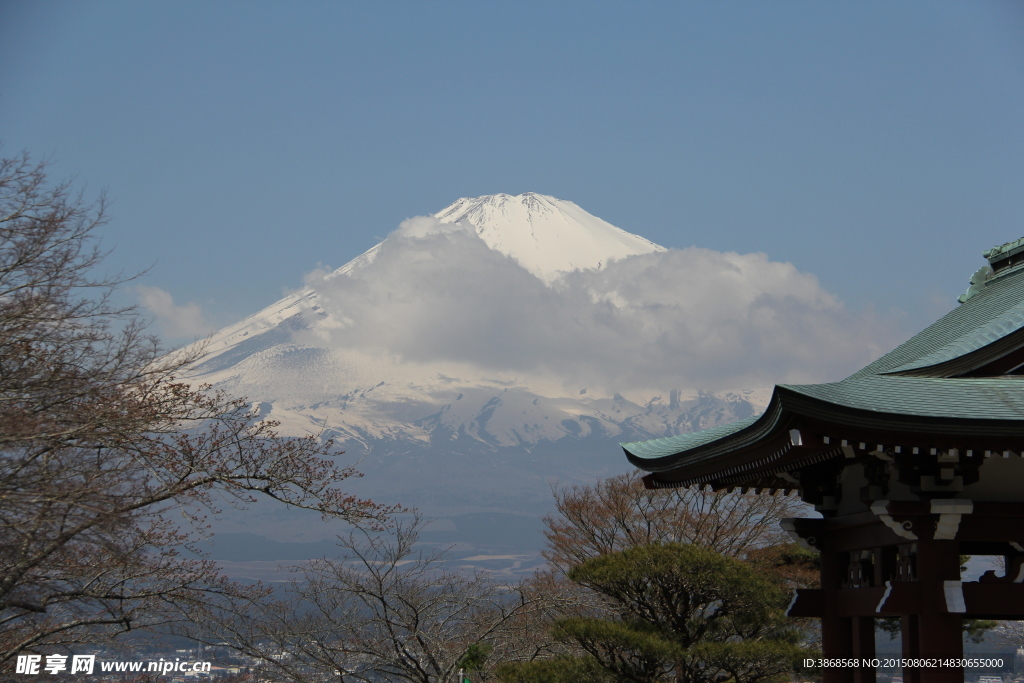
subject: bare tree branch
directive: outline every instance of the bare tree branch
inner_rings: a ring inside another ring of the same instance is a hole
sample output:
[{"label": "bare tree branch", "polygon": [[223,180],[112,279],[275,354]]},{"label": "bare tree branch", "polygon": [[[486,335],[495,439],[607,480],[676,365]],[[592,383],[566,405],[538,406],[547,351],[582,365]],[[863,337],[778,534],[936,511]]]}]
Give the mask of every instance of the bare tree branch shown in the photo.
[{"label": "bare tree branch", "polygon": [[383,535],[360,529],[339,539],[340,558],[317,560],[295,570],[300,578],[291,583],[286,596],[275,603],[233,600],[221,604],[201,621],[216,625],[212,632],[190,632],[189,636],[227,642],[248,655],[261,658],[279,679],[305,683],[333,678],[340,681],[404,681],[412,683],[445,683],[452,681],[474,646],[491,653],[491,661],[530,658],[541,614],[551,603],[550,596],[495,582],[482,572],[468,575],[440,568],[446,554],[417,546],[422,520],[417,515]]},{"label": "bare tree branch", "polygon": [[[93,276],[104,256],[92,232],[104,222],[104,199],[89,205],[66,184],[49,184],[43,165],[25,155],[0,161],[0,664],[25,649],[61,643],[108,639],[120,632],[167,623],[214,595],[234,594],[256,600],[263,593],[228,583],[210,562],[182,558],[218,495],[226,495],[243,505],[259,495],[349,521],[383,522],[391,510],[341,493],[338,486],[358,472],[334,464],[334,445],[314,437],[295,439],[279,437],[274,422],[257,420],[247,402],[177,382],[174,373],[197,358],[195,353],[164,357],[155,339],[148,336],[134,309],[113,305],[114,289],[127,278]],[[174,509],[197,527],[180,530],[165,514]]]},{"label": "bare tree branch", "polygon": [[544,557],[555,567],[564,571],[591,558],[655,542],[691,543],[704,546],[726,555],[741,556],[754,549],[787,541],[779,527],[779,520],[806,512],[806,506],[795,498],[787,496],[770,496],[721,491],[702,490],[696,487],[652,490],[645,489],[639,474],[634,472],[599,481],[591,486],[576,486],[554,491],[557,514],[544,517],[548,547]]}]

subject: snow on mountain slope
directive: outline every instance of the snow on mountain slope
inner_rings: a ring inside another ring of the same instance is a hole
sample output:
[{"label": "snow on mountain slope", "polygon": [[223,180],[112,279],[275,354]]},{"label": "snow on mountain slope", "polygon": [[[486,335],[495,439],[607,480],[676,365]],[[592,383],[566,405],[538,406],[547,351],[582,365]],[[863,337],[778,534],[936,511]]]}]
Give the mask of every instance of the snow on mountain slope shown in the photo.
[{"label": "snow on mountain slope", "polygon": [[[608,416],[600,404],[613,396],[587,393],[587,387],[567,386],[558,373],[485,371],[468,361],[410,362],[385,348],[339,348],[317,343],[316,333],[331,323],[321,311],[320,293],[311,286],[278,301],[262,311],[216,333],[206,344],[206,357],[193,369],[192,378],[272,406],[273,414],[291,432],[305,432],[325,426],[344,438],[364,442],[387,437],[429,442],[432,429],[469,436],[494,445],[529,445],[587,434],[597,425],[608,436],[633,437],[623,425],[627,419],[643,434],[655,435],[676,431],[675,418],[649,408],[662,402],[660,394],[628,395],[629,410]],[[599,269],[618,259],[664,251],[662,247],[593,216],[573,203],[530,192],[515,196],[504,194],[459,200],[432,216],[437,226],[468,224],[491,250],[510,257],[548,286],[564,274],[585,269]],[[325,277],[324,282],[357,275],[374,278],[371,269],[382,248],[400,237],[402,230]],[[697,398],[696,389],[688,390],[688,399]],[[747,396],[757,404],[766,397]]]},{"label": "snow on mountain slope", "polygon": [[[528,271],[549,284],[562,274],[576,270],[600,268],[612,261],[638,254],[664,251],[663,247],[616,227],[588,213],[572,202],[534,193],[518,195],[499,194],[474,198],[462,198],[432,216],[440,224],[470,223],[485,243],[493,250],[511,257]],[[215,357],[242,342],[259,336],[308,311],[317,311],[317,292],[306,288],[284,298],[263,310],[215,333],[205,344],[208,357]],[[372,264],[383,244],[383,241],[331,273],[328,278],[340,277]]]},{"label": "snow on mountain slope", "polygon": [[602,267],[610,261],[633,255],[661,251],[665,249],[639,236],[629,233],[590,214],[572,202],[534,193],[513,196],[504,194],[473,198],[462,198],[433,216],[443,223],[470,222],[476,227],[477,234],[494,250],[509,255],[529,271],[546,282],[551,282],[564,272]]},{"label": "snow on mountain slope", "polygon": [[[238,344],[257,337],[276,328],[289,320],[295,320],[307,311],[315,311],[317,307],[317,294],[313,289],[305,288],[297,292],[289,295],[259,312],[244,319],[217,332],[207,340],[201,343],[209,359],[221,354]],[[370,264],[382,245],[378,244],[331,273],[331,277],[342,276],[353,270]]]},{"label": "snow on mountain slope", "polygon": [[[469,330],[507,321],[518,301],[514,291],[503,301],[478,300],[489,290],[481,284],[499,269],[542,300],[560,301],[567,296],[562,277],[583,271],[600,272],[622,259],[665,252],[664,248],[594,217],[571,202],[530,193],[461,199],[431,217],[412,219],[381,243],[350,262],[252,316],[222,330],[206,342],[206,356],[192,368],[189,379],[251,399],[261,415],[279,420],[284,434],[320,433],[335,437],[349,452],[365,456],[359,466],[367,475],[362,493],[422,505],[427,494],[448,499],[455,488],[474,480],[473,493],[458,495],[459,501],[475,500],[480,509],[531,509],[547,500],[550,476],[578,480],[629,468],[615,442],[686,432],[748,416],[768,401],[765,389],[715,396],[692,387],[666,386],[656,390],[609,390],[572,380],[546,363],[516,367],[458,356],[415,358],[392,347],[362,343],[367,317],[352,321],[347,313],[370,300],[377,326],[390,325],[403,316],[427,316],[426,333],[431,333],[430,316],[441,314],[421,306],[458,306],[474,301]],[[423,304],[406,300],[418,292],[418,281],[398,283],[392,279],[422,277],[433,279],[436,296]],[[462,258],[494,261],[474,271],[475,263],[434,261],[459,244],[467,250]],[[445,267],[464,269],[459,292],[445,291]],[[356,325],[352,344],[330,338],[333,328]],[[554,324],[572,325],[577,304],[569,300]],[[416,265],[415,274],[394,265],[396,250]],[[523,324],[534,324],[527,309]]]}]

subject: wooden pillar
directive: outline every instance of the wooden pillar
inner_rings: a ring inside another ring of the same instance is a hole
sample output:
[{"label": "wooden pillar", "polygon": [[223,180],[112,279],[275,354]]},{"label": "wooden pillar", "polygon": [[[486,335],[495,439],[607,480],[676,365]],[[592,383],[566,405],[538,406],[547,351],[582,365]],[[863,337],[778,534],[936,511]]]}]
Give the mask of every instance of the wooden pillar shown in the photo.
[{"label": "wooden pillar", "polygon": [[[874,659],[876,654],[875,643],[875,626],[873,617],[863,616],[852,617],[852,644],[853,656],[859,660]],[[854,670],[854,683],[876,683],[876,671],[874,667],[859,667]]]},{"label": "wooden pillar", "polygon": [[[917,625],[917,648],[919,655],[928,658],[961,658],[963,654],[962,615],[949,609],[956,609],[956,599],[962,600],[962,595],[959,591],[960,571],[959,544],[952,540],[929,540],[923,539],[917,542],[917,578],[922,588],[922,606]],[[923,683],[962,683],[964,679],[963,668],[938,667],[922,669],[919,680]],[[952,590],[953,596],[949,599],[944,586],[947,581],[956,583]]]},{"label": "wooden pillar", "polygon": [[[907,659],[920,658],[919,641],[919,615],[913,615],[905,615],[901,617],[902,658]],[[920,668],[903,668],[903,675],[904,683],[921,683]]]},{"label": "wooden pillar", "polygon": [[[853,656],[853,644],[852,619],[838,616],[837,609],[837,592],[840,588],[848,565],[848,554],[824,549],[821,553],[820,580],[822,592],[822,617],[821,621],[823,657],[827,659],[840,658],[849,658]],[[854,683],[854,672],[852,668],[838,667],[827,667],[822,670],[823,683]]]}]

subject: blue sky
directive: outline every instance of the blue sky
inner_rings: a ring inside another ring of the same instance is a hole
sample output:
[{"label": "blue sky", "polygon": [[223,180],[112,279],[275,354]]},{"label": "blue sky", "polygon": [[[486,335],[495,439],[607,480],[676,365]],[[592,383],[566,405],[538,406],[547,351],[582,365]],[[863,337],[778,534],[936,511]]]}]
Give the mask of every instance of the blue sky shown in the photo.
[{"label": "blue sky", "polygon": [[952,307],[986,248],[1024,235],[1024,4],[1007,2],[827,2],[716,3],[492,2],[16,2],[0,1],[0,134],[6,154],[24,149],[53,161],[53,173],[113,197],[112,220],[102,231],[113,269],[152,268],[142,281],[219,324],[231,322],[272,302],[319,263],[337,267],[374,244],[409,216],[433,213],[461,196],[534,191],[572,200],[591,213],[665,246],[763,253],[813,274],[852,309],[894,310],[909,334]]}]

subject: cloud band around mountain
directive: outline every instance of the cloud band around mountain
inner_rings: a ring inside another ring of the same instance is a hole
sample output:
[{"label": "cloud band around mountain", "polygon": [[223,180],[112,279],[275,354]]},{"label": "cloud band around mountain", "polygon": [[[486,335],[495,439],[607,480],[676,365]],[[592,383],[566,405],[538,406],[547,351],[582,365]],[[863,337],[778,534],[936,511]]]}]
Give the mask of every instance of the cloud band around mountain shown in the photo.
[{"label": "cloud band around mountain", "polygon": [[339,276],[316,270],[307,277],[307,285],[316,290],[319,308],[306,331],[296,333],[296,342],[328,348],[385,351],[412,363],[453,361],[472,364],[487,371],[559,378],[568,386],[603,388],[606,392],[678,388],[718,390],[839,379],[892,347],[901,334],[894,320],[870,311],[850,311],[814,277],[759,253],[718,252],[697,247],[635,255],[610,262],[603,269],[569,272],[548,285],[510,257],[492,249],[471,230],[419,216],[406,222],[383,242],[371,262]]}]

